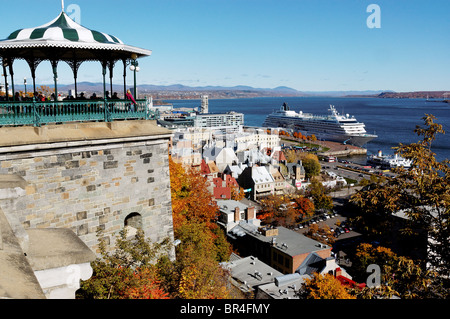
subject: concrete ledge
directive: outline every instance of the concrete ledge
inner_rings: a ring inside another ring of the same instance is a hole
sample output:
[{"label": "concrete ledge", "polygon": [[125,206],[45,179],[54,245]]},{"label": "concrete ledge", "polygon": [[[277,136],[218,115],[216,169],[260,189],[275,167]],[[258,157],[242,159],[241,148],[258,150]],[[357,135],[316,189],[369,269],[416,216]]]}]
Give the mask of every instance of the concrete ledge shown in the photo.
[{"label": "concrete ledge", "polygon": [[22,177],[18,175],[12,174],[6,175],[0,175],[0,205],[5,211],[4,216],[13,232],[17,241],[23,250],[26,251],[28,246],[28,235],[25,231],[22,225],[17,218],[17,214],[7,212],[15,211],[15,204],[17,199],[26,194],[26,189],[28,182]]},{"label": "concrete ledge", "polygon": [[132,137],[157,136],[164,135],[170,136],[172,134],[170,130],[157,126],[156,121],[144,120],[133,120],[131,121],[118,121],[110,123],[102,122],[73,123],[48,125],[37,128],[29,126],[17,127],[0,127],[0,147],[22,146],[33,144],[45,144],[62,142],[83,141],[106,139],[112,139]]},{"label": "concrete ledge", "polygon": [[0,200],[7,199],[14,199],[24,195],[26,193],[25,190],[28,183],[22,176],[9,174],[7,175],[0,175]]},{"label": "concrete ledge", "polygon": [[95,260],[96,256],[76,234],[70,229],[59,228],[57,229],[30,229],[26,231],[29,237],[29,248],[27,252],[28,259],[34,271],[36,271],[64,267],[70,265],[89,263]]},{"label": "concrete ledge", "polygon": [[45,296],[33,271],[18,242],[15,237],[13,232],[2,210],[0,210],[0,236],[2,237],[0,251],[0,298],[15,299],[45,299]]}]

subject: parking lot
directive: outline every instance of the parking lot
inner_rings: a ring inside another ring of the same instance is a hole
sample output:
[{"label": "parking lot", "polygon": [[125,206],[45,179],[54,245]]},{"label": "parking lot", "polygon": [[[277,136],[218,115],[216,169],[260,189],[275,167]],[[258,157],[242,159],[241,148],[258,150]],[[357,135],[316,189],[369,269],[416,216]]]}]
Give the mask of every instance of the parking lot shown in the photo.
[{"label": "parking lot", "polygon": [[319,228],[323,228],[326,224],[334,234],[336,240],[346,239],[357,236],[361,235],[361,234],[352,229],[351,225],[348,224],[346,217],[336,213],[334,213],[327,218],[323,218],[322,215],[313,218],[309,221],[299,224],[294,230],[302,234],[306,233],[311,225],[317,224]]},{"label": "parking lot", "polygon": [[384,175],[382,176],[392,177],[396,175],[385,170],[380,169],[372,167],[371,169],[367,169],[365,166],[358,164],[345,161],[340,162],[321,162],[322,170],[325,171],[331,171],[343,177],[359,181],[364,178],[369,179],[372,174],[378,175],[379,176]]}]

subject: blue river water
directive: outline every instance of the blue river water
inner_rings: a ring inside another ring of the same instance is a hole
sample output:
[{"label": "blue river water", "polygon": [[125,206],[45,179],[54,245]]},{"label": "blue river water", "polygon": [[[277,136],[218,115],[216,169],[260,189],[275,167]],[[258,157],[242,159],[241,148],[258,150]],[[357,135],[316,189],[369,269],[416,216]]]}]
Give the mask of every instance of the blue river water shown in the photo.
[{"label": "blue river water", "polygon": [[[334,105],[339,113],[355,116],[357,120],[364,123],[368,133],[375,133],[379,137],[364,146],[369,154],[376,154],[380,149],[386,156],[394,153],[393,148],[401,143],[406,144],[417,142],[420,138],[413,132],[417,125],[424,126],[423,118],[427,113],[436,116],[436,122],[442,125],[447,134],[439,134],[432,148],[436,155],[437,160],[450,159],[450,104],[442,102],[431,102],[424,99],[394,99],[372,98],[346,98],[324,97],[275,97],[271,98],[225,99],[209,99],[209,113],[216,113],[234,111],[244,113],[245,126],[261,126],[266,116],[286,102],[292,110],[322,115],[328,115],[329,105]],[[174,108],[187,107],[200,107],[200,100],[171,100],[165,101],[173,104]],[[357,162],[361,162],[360,158]]]}]

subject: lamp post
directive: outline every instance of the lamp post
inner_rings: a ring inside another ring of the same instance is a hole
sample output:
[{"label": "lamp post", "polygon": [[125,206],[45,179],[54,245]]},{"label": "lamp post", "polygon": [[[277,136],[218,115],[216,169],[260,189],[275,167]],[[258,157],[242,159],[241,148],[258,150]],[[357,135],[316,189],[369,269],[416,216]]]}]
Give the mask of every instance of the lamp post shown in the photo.
[{"label": "lamp post", "polygon": [[27,95],[27,80],[28,79],[24,78],[24,82],[25,92],[25,99]]},{"label": "lamp post", "polygon": [[137,60],[137,56],[138,55],[134,54],[131,56],[132,60],[131,62],[130,69],[133,73],[134,71],[134,91],[133,95],[135,99],[137,99],[136,92],[137,94],[136,79],[136,73],[140,71],[140,69],[139,64]]}]

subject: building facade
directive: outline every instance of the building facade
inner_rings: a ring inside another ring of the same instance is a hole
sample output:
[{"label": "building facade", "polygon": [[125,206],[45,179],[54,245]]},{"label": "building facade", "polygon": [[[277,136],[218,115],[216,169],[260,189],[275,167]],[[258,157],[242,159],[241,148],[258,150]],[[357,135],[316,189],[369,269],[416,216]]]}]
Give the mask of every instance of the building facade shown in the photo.
[{"label": "building facade", "polygon": [[70,228],[95,253],[98,245],[97,230],[101,230],[104,238],[113,246],[117,233],[126,226],[141,225],[147,238],[154,242],[169,238],[173,239],[173,231],[168,158],[168,142],[171,136],[169,131],[159,128],[150,121],[127,121],[110,123],[84,123],[48,126],[37,129],[29,127],[0,128],[2,137],[0,141],[0,175],[18,175],[25,181],[24,192],[17,196],[13,207],[6,203],[1,203],[5,215],[12,217],[26,229],[61,228]]}]

